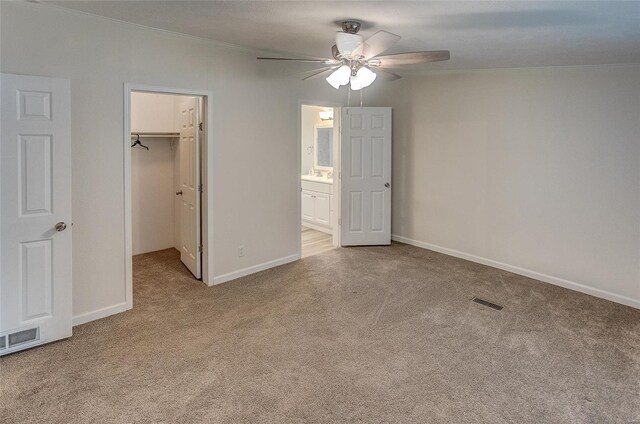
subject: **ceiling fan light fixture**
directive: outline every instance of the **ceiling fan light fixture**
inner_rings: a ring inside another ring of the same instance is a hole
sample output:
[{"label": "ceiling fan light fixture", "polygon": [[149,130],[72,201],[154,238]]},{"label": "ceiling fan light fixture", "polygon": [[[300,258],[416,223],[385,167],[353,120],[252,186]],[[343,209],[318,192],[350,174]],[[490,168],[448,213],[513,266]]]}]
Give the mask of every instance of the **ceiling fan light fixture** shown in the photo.
[{"label": "ceiling fan light fixture", "polygon": [[361,67],[353,77],[352,75],[350,79],[351,89],[356,91],[369,86],[376,80],[377,74],[372,71],[366,67]]},{"label": "ceiling fan light fixture", "polygon": [[351,70],[348,65],[343,65],[336,70],[330,75],[325,80],[332,86],[338,90],[341,85],[345,85],[349,83],[351,74]]},{"label": "ceiling fan light fixture", "polygon": [[336,32],[336,44],[337,48],[341,55],[345,56],[349,56],[353,54],[362,49],[363,39],[361,35],[343,32],[338,31],[340,32]]}]

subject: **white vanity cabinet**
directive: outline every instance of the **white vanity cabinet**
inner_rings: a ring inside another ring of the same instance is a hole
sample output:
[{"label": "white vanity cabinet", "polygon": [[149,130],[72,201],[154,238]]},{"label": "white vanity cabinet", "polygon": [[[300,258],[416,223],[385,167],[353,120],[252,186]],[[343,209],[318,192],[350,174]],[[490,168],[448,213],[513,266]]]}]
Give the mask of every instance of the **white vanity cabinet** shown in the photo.
[{"label": "white vanity cabinet", "polygon": [[331,223],[333,199],[333,181],[327,179],[326,182],[322,181],[311,181],[302,179],[302,215],[303,225],[322,231],[329,232],[332,228]]}]

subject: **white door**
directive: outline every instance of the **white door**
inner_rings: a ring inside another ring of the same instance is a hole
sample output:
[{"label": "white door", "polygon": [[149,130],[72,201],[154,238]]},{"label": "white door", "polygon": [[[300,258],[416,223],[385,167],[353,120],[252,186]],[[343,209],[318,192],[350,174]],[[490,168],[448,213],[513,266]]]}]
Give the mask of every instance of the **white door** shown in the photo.
[{"label": "white door", "polygon": [[342,213],[341,236],[341,245],[389,245],[391,241],[391,127],[391,108],[386,107],[342,108],[341,125],[341,161],[342,165],[341,178]]},{"label": "white door", "polygon": [[0,356],[8,353],[72,336],[72,269],[70,117],[70,80],[4,74],[0,74],[1,94],[0,207]]},{"label": "white door", "polygon": [[200,125],[199,98],[193,97],[180,104],[180,139],[179,143],[180,153],[180,186],[182,205],[180,218],[181,248],[181,260],[196,278],[201,278],[201,211],[200,206],[202,189],[200,171]]}]

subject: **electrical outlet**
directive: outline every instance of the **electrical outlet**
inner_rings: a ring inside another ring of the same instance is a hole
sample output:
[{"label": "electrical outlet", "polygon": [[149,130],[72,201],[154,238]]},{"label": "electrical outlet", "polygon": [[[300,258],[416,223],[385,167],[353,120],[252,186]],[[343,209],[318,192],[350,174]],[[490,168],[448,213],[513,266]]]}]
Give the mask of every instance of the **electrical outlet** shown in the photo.
[{"label": "electrical outlet", "polygon": [[242,245],[238,247],[238,257],[244,257],[244,246]]}]

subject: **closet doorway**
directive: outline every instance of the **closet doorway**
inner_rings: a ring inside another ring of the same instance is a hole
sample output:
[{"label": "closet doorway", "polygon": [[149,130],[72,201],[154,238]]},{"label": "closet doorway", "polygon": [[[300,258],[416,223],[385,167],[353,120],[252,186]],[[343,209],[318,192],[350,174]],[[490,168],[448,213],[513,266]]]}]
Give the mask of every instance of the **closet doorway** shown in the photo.
[{"label": "closet doorway", "polygon": [[178,272],[182,281],[210,281],[210,270],[208,257],[211,225],[209,220],[207,172],[209,163],[207,121],[208,116],[207,95],[173,90],[166,91],[134,88],[125,86],[125,131],[128,135],[125,156],[125,190],[129,203],[125,202],[125,224],[127,264],[126,281],[128,302],[132,307],[133,287],[133,263],[136,267],[136,279],[145,274],[145,267],[168,266],[173,273]]}]

